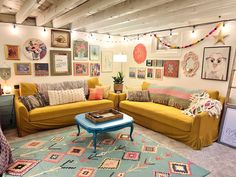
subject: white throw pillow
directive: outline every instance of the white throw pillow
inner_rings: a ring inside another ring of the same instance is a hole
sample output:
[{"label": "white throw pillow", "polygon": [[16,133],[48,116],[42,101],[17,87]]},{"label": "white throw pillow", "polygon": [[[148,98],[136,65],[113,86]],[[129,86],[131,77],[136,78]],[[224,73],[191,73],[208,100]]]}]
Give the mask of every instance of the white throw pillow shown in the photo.
[{"label": "white throw pillow", "polygon": [[49,104],[52,105],[57,105],[62,104],[75,102],[80,101],[84,101],[86,100],[83,87],[78,89],[64,90],[49,90],[48,92],[49,100]]}]

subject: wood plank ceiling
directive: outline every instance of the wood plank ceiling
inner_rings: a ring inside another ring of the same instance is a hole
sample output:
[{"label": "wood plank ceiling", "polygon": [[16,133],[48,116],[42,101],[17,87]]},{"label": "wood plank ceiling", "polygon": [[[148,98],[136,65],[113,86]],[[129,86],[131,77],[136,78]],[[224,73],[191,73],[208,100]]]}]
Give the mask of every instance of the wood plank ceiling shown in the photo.
[{"label": "wood plank ceiling", "polygon": [[236,16],[236,0],[0,0],[0,21],[12,23],[42,26],[46,26],[56,28],[63,28],[93,33],[98,33],[123,36],[140,34],[152,31],[175,28],[176,26],[191,25],[219,20],[220,15],[222,20],[234,19]]}]

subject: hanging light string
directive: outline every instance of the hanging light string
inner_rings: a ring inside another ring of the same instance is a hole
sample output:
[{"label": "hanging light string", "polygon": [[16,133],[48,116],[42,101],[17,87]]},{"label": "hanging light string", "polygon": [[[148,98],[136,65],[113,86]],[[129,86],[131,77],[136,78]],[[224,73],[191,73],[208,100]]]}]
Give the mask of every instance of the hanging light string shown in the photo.
[{"label": "hanging light string", "polygon": [[218,23],[214,29],[213,29],[203,37],[200,39],[190,44],[185,45],[181,46],[179,46],[167,43],[165,41],[161,40],[162,39],[155,34],[156,35],[154,35],[160,43],[161,43],[165,46],[172,49],[179,49],[188,48],[198,44],[199,43],[203,41],[213,34],[216,30],[217,31],[222,24],[223,23]]}]

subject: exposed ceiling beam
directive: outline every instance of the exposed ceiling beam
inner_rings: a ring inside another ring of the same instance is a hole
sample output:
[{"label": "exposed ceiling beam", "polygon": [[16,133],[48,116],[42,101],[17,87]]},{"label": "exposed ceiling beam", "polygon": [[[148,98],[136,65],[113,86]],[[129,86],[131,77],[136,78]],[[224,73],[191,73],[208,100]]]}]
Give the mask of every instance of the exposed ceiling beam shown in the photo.
[{"label": "exposed ceiling beam", "polygon": [[[187,16],[192,15],[201,16],[203,12],[204,13],[212,14],[212,12],[216,12],[219,14],[219,10],[224,10],[221,8],[226,8],[236,4],[236,2],[232,2],[231,0],[225,0],[224,3],[220,3],[223,1],[219,0],[215,1],[217,0],[207,3],[203,3],[197,6],[192,7],[182,6],[184,8],[174,11],[159,11],[158,9],[158,12],[152,16],[141,19],[135,20],[114,26],[112,27],[114,28],[109,28],[98,30],[99,33],[105,33],[110,32],[110,31],[119,33],[120,32],[124,32],[129,30],[133,30],[144,28],[151,26],[160,25],[164,25],[168,23],[168,19],[178,19],[184,17],[182,16]],[[215,15],[217,17],[220,15]]]},{"label": "exposed ceiling beam", "polygon": [[59,0],[59,1],[50,7],[45,11],[39,15],[37,16],[36,21],[37,25],[40,26],[44,25],[54,19],[52,18],[58,17],[58,16],[63,14],[76,7],[87,1],[88,0]]},{"label": "exposed ceiling beam", "polygon": [[117,29],[121,28],[133,23],[137,24],[140,20],[147,21],[146,19],[150,17],[156,16],[156,18],[160,15],[166,14],[169,13],[191,7],[195,7],[201,5],[201,4],[205,4],[209,2],[215,1],[217,0],[197,0],[199,1],[193,0],[177,0],[172,2],[171,2],[158,6],[157,6],[130,14],[114,19],[108,20],[108,21],[89,24],[85,24],[84,28],[88,31],[92,31],[92,30],[96,29],[96,31],[106,30]]},{"label": "exposed ceiling beam", "polygon": [[72,23],[72,29],[77,29],[81,27],[79,26],[85,26],[85,24],[90,24],[99,22],[103,22],[120,17],[137,12],[141,10],[147,9],[153,7],[153,6],[157,6],[174,0],[130,0],[116,5],[98,13],[92,16],[78,20]]},{"label": "exposed ceiling beam", "polygon": [[110,7],[114,5],[122,2],[126,0],[89,0],[89,1],[71,10],[67,13],[53,20],[53,26],[56,28],[58,28],[70,23],[82,17],[85,17],[96,13]]},{"label": "exposed ceiling beam", "polygon": [[38,8],[41,4],[45,2],[45,0],[26,0],[19,11],[17,12],[16,17],[16,23],[20,23],[20,24],[24,22],[24,21],[32,12],[33,11]]},{"label": "exposed ceiling beam", "polygon": [[5,0],[0,0],[0,14],[1,12],[3,7],[4,1]]}]

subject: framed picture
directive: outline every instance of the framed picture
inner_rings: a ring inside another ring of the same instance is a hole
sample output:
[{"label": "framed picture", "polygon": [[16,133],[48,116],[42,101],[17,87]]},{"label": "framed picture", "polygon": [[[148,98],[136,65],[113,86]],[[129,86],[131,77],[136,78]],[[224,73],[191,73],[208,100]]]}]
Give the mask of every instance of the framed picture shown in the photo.
[{"label": "framed picture", "polygon": [[40,40],[38,39],[32,38],[28,40],[24,43],[24,45],[23,50],[26,57],[32,60],[40,60],[44,58],[46,56],[47,52],[47,48],[45,44]]},{"label": "framed picture", "polygon": [[113,52],[109,51],[102,51],[102,62],[101,60],[102,68],[102,72],[112,72],[113,68]]},{"label": "framed picture", "polygon": [[155,69],[155,79],[161,79],[162,81],[163,77],[163,69],[162,68],[159,68]]},{"label": "framed picture", "polygon": [[4,67],[2,68],[0,68],[0,78],[4,80],[5,81],[11,78],[11,67],[5,67],[7,68]]},{"label": "framed picture", "polygon": [[50,67],[51,75],[54,76],[71,75],[71,52],[69,51],[63,51],[55,50],[51,50],[50,53]]},{"label": "framed picture", "polygon": [[89,48],[89,57],[91,61],[98,61],[100,58],[100,46],[96,45],[90,45]]},{"label": "framed picture", "polygon": [[100,76],[100,64],[98,63],[90,63],[90,75],[91,77],[96,76]]},{"label": "framed picture", "polygon": [[16,75],[31,75],[31,63],[14,63],[15,76]]},{"label": "framed picture", "polygon": [[150,66],[148,67],[152,66],[152,60],[146,60],[146,66]]},{"label": "framed picture", "polygon": [[155,66],[159,67],[163,67],[163,65],[164,61],[162,60],[156,60],[156,65]]},{"label": "framed picture", "polygon": [[20,50],[18,45],[5,45],[5,58],[8,60],[20,60]]},{"label": "framed picture", "polygon": [[129,67],[129,77],[132,78],[136,78],[136,68],[134,67]]},{"label": "framed picture", "polygon": [[141,79],[145,79],[146,73],[146,68],[138,68],[137,71],[137,78]]},{"label": "framed picture", "polygon": [[223,81],[227,81],[228,77],[228,72],[230,56],[231,47],[229,46],[219,46],[217,47],[205,47],[204,49],[202,67],[202,71],[201,78],[203,79],[214,80]]},{"label": "framed picture", "polygon": [[219,140],[218,141],[223,144],[228,145],[228,146],[236,148],[236,138],[235,134],[236,130],[236,118],[235,120],[236,114],[236,106],[231,106],[226,104],[226,105],[224,109],[223,118],[221,124]]},{"label": "framed picture", "polygon": [[69,31],[55,30],[51,30],[51,47],[64,48],[70,48],[71,46],[71,35]]},{"label": "framed picture", "polygon": [[164,63],[164,76],[169,77],[173,77],[177,78],[178,77],[179,69],[179,60],[165,60]]},{"label": "framed picture", "polygon": [[77,40],[73,42],[73,52],[74,60],[80,60],[85,61],[83,60],[88,60],[88,42],[86,41],[81,40]]},{"label": "framed picture", "polygon": [[89,74],[89,63],[85,62],[87,63],[78,63],[80,62],[76,63],[73,64],[74,68],[74,76],[88,76]]},{"label": "framed picture", "polygon": [[154,69],[152,68],[147,68],[147,79],[153,79],[154,77]]},{"label": "framed picture", "polygon": [[35,76],[49,76],[49,68],[48,63],[36,63],[34,64],[35,68]]}]

